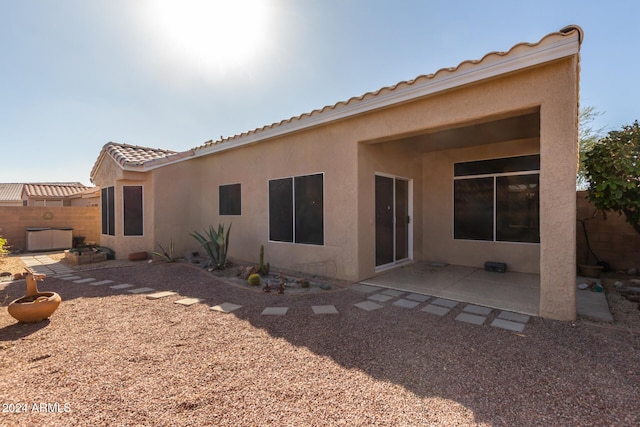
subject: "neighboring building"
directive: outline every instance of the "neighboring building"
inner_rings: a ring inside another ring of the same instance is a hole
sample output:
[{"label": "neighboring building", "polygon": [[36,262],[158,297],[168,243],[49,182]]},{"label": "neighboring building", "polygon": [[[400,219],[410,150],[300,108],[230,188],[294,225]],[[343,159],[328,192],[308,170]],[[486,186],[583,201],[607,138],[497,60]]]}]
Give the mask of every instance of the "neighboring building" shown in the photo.
[{"label": "neighboring building", "polygon": [[0,183],[0,206],[23,206],[22,196],[22,192],[24,184],[16,183]]},{"label": "neighboring building", "polygon": [[78,182],[66,183],[52,182],[50,183],[0,183],[0,206],[47,206],[51,207],[72,206],[98,206],[100,199],[99,188],[93,187],[88,187]]},{"label": "neighboring building", "polygon": [[540,274],[540,316],[566,320],[575,318],[576,222],[575,182],[578,130],[579,51],[583,32],[577,27],[567,27],[532,44],[520,43],[506,52],[496,53],[355,98],[255,130],[181,152],[109,143],[104,146],[91,173],[91,180],[102,188],[102,245],[113,248],[120,259],[134,251],[153,251],[156,243],[167,244],[172,239],[178,253],[198,247],[189,233],[218,223],[233,224],[229,255],[241,260],[256,260],[262,243],[271,265],[301,270],[321,266],[329,275],[348,280],[361,280],[416,259],[482,267],[486,260],[506,262],[510,270]]}]

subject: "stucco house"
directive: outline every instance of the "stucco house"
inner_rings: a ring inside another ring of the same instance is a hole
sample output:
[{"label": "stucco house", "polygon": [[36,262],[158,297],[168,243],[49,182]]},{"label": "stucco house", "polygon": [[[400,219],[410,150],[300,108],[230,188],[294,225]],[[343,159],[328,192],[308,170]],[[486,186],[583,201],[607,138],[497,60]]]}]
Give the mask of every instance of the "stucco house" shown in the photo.
[{"label": "stucco house", "polygon": [[575,182],[578,132],[580,47],[583,35],[581,28],[572,26],[547,35],[536,43],[520,43],[506,52],[491,52],[481,59],[454,66],[235,136],[207,142],[184,153],[108,142],[102,149],[91,173],[91,180],[102,188],[102,245],[112,247],[119,258],[136,251],[152,251],[157,241],[165,245],[172,238],[179,252],[198,247],[189,233],[218,223],[233,224],[229,256],[242,260],[256,260],[262,243],[272,265],[301,270],[312,267],[337,278],[359,281],[416,259],[482,267],[486,261],[505,262],[512,271],[540,274],[539,316],[568,320],[576,317],[575,293],[576,201]]},{"label": "stucco house", "polygon": [[48,207],[75,206],[97,206],[100,200],[99,195],[99,189],[92,187],[88,187],[78,182],[44,182],[42,183],[0,183],[0,206],[39,206]]}]

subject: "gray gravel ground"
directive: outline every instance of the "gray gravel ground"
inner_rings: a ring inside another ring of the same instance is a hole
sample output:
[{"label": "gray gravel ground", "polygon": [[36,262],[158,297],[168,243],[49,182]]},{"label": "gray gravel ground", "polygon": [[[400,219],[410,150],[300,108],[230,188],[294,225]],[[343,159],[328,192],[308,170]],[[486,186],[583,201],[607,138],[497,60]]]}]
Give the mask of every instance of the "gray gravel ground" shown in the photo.
[{"label": "gray gravel ground", "polygon": [[[640,426],[640,337],[634,333],[580,321],[575,323],[531,319],[522,335],[488,326],[475,326],[453,320],[459,308],[442,318],[417,310],[389,305],[370,313],[353,306],[366,297],[348,288],[312,295],[268,295],[226,283],[201,269],[182,264],[141,265],[81,272],[83,276],[179,292],[181,296],[205,298],[206,303],[185,307],[173,303],[179,295],[151,302],[141,295],[47,278],[39,288],[60,292],[64,301],[50,321],[31,325],[17,324],[3,307],[0,314],[0,425],[15,426],[125,425],[166,426],[234,425],[348,426],[363,425],[412,426],[434,425],[549,426],[607,425],[616,426]],[[24,281],[0,285],[0,294],[9,294],[3,306],[24,293]],[[230,315],[211,311],[209,306],[231,301],[244,306]],[[339,315],[313,315],[311,305],[335,304]],[[260,316],[266,306],[290,306],[286,316]]]}]

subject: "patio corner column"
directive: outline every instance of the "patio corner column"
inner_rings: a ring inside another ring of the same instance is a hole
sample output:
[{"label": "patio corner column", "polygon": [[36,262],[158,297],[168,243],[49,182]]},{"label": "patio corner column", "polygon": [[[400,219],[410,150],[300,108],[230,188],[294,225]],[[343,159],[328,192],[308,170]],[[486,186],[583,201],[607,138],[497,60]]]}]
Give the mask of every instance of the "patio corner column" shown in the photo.
[{"label": "patio corner column", "polygon": [[563,82],[561,93],[556,92],[554,98],[541,107],[540,129],[541,135],[540,145],[541,157],[540,186],[540,296],[539,315],[544,318],[568,321],[576,319],[576,170],[578,128],[577,75],[575,70],[575,80],[569,78]]}]

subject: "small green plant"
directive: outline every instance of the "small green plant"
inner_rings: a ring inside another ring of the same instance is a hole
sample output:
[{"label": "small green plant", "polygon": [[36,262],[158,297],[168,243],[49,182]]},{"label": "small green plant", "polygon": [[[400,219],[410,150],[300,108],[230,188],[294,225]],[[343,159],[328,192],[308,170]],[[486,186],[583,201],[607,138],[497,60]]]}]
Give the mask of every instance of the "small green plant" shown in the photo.
[{"label": "small green plant", "polygon": [[227,253],[229,241],[229,234],[231,227],[231,223],[225,235],[224,224],[219,224],[217,230],[211,225],[207,233],[206,229],[203,233],[196,232],[189,234],[193,237],[201,244],[208,256],[214,269],[223,269],[227,267]]},{"label": "small green plant", "polygon": [[270,270],[270,264],[267,262],[266,266],[264,263],[264,247],[262,244],[260,248],[260,252],[259,263],[258,272],[264,276],[264,275],[268,275]]},{"label": "small green plant", "polygon": [[172,239],[171,238],[167,250],[158,242],[156,242],[157,246],[159,247],[161,252],[152,252],[152,254],[157,256],[161,258],[170,263],[175,261],[175,259],[173,255],[174,249],[174,244]]},{"label": "small green plant", "polygon": [[261,278],[259,274],[251,274],[248,278],[248,283],[252,286],[259,286],[261,282]]}]

